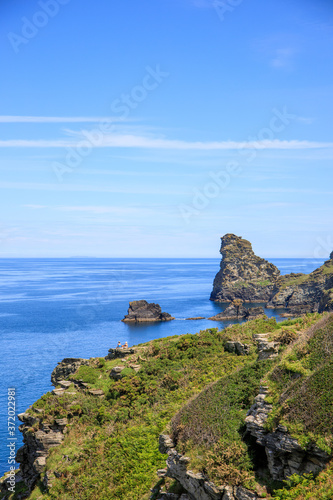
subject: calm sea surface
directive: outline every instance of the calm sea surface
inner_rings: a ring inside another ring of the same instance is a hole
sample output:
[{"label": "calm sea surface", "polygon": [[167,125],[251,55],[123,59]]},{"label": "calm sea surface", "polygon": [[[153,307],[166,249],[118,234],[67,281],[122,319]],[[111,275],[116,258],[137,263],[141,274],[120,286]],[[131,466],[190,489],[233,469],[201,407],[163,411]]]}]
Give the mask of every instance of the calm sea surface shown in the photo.
[{"label": "calm sea surface", "polygon": [[[186,317],[201,316],[209,317],[221,311],[223,306],[209,301],[214,276],[219,269],[220,259],[102,259],[81,258],[77,259],[0,259],[0,367],[1,371],[0,392],[0,437],[1,441],[0,458],[0,476],[8,469],[7,462],[7,387],[16,387],[16,413],[21,413],[43,394],[52,389],[50,375],[57,362],[66,357],[101,357],[106,355],[110,347],[115,347],[119,340],[122,344],[127,340],[130,346],[156,338],[178,334],[193,333],[209,327],[221,327],[232,322],[218,323],[208,320],[184,321]],[[173,315],[177,320],[164,323],[133,325],[125,324],[120,321],[127,312],[129,301],[139,299],[160,303],[163,311]],[[285,274],[291,272],[309,273],[324,262],[319,259],[269,259]],[[17,450],[22,444],[21,433],[16,430]],[[276,315],[272,310],[266,310],[269,316]]]}]

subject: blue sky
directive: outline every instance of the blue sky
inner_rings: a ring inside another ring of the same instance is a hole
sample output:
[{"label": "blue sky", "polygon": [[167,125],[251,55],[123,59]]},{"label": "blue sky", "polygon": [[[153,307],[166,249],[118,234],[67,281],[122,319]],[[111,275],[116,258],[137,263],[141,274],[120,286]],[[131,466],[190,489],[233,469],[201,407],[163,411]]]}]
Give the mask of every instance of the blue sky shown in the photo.
[{"label": "blue sky", "polygon": [[1,217],[0,222],[0,257],[58,257],[77,256],[126,257],[218,257],[220,237],[228,231],[250,239],[256,252],[264,257],[327,257],[333,248],[332,124],[333,106],[333,3],[325,0],[227,0],[223,3],[212,0],[125,0],[121,2],[77,0],[15,0],[1,4],[0,51],[2,64],[0,126]]}]

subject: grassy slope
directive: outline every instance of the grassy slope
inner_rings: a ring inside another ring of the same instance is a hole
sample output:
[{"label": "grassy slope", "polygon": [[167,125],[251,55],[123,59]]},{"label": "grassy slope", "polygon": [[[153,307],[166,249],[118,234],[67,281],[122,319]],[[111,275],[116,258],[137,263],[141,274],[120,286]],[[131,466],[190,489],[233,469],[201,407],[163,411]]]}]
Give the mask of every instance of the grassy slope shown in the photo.
[{"label": "grassy slope", "polygon": [[319,280],[333,276],[333,260],[328,260],[320,267],[309,274],[305,274],[299,273],[297,274],[293,273],[279,277],[278,282],[279,286],[283,289],[289,286],[293,286],[305,284],[310,284]]},{"label": "grassy slope", "polygon": [[[158,434],[172,431],[178,442],[178,449],[190,454],[192,459],[191,468],[207,471],[216,483],[228,481],[232,483],[256,487],[251,453],[242,442],[244,416],[251,405],[263,375],[268,381],[275,404],[270,426],[279,421],[287,423],[298,436],[305,433],[304,446],[312,439],[329,448],[331,441],[323,438],[329,424],[319,429],[308,428],[304,411],[298,391],[305,386],[314,400],[321,395],[316,393],[323,372],[330,377],[330,371],[325,369],[328,358],[324,356],[332,328],[332,320],[328,321],[321,335],[315,332],[310,340],[298,341],[296,350],[287,345],[281,351],[282,360],[257,363],[254,345],[249,356],[238,356],[225,352],[223,346],[226,340],[237,339],[252,344],[252,334],[270,332],[272,337],[282,339],[286,344],[295,338],[299,338],[309,325],[318,319],[319,315],[309,315],[301,320],[291,320],[278,324],[273,320],[259,319],[239,325],[234,325],[221,332],[216,329],[203,331],[198,334],[156,340],[139,346],[138,350],[127,363],[140,363],[141,369],[137,374],[128,367],[126,377],[117,381],[110,379],[109,374],[112,367],[124,362],[96,359],[87,367],[81,367],[76,376],[89,383],[90,387],[103,389],[107,397],[99,399],[84,392],[56,397],[48,393],[32,406],[43,409],[46,422],[66,415],[69,421],[68,430],[63,444],[53,449],[47,462],[47,470],[58,475],[52,479],[53,486],[49,493],[43,491],[39,484],[29,498],[36,499],[92,500],[96,499],[143,500],[149,498],[149,490],[156,482],[156,470],[165,467],[165,457],[158,452]],[[320,401],[322,408],[319,418],[324,414],[326,402],[331,405],[330,394],[327,400],[323,397]],[[326,498],[324,497],[280,496],[281,499]],[[286,380],[290,381],[288,398],[282,390]],[[301,374],[297,379],[292,378],[294,373]],[[292,406],[285,403],[292,400],[296,402]],[[318,372],[318,379],[310,379]],[[314,489],[314,480],[308,479]],[[278,365],[282,367],[280,377]],[[288,407],[295,409],[288,413]]]}]

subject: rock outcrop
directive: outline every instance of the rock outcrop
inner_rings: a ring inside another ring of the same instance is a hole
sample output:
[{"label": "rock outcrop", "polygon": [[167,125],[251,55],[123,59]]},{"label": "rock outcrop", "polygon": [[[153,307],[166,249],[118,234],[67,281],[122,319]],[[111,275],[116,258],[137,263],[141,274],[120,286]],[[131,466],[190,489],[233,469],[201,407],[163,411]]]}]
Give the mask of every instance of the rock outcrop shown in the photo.
[{"label": "rock outcrop", "polygon": [[108,355],[104,358],[110,360],[118,358],[124,358],[135,353],[135,349],[131,348],[112,348],[108,350]]},{"label": "rock outcrop", "polygon": [[[310,312],[320,312],[333,310],[333,251],[330,255],[330,259],[317,269],[309,274],[296,273],[280,276],[280,271],[271,263],[255,255],[250,242],[232,234],[227,234],[221,238],[222,242],[220,251],[222,255],[221,268],[214,280],[211,300],[222,302],[231,302],[236,299],[240,299],[245,302],[260,303],[265,301],[267,308],[282,309],[287,309],[286,315],[294,316]],[[224,313],[233,311],[227,309]],[[231,314],[228,319],[235,317]],[[224,319],[220,317],[215,319]]]},{"label": "rock outcrop", "polygon": [[51,382],[54,386],[58,385],[59,381],[67,378],[71,374],[76,372],[78,368],[82,365],[89,365],[89,360],[80,358],[65,358],[60,362],[59,362],[52,372],[51,377]]},{"label": "rock outcrop", "polygon": [[239,341],[226,341],[224,348],[226,352],[234,353],[238,355],[249,355],[250,353],[250,345],[242,343]]},{"label": "rock outcrop", "polygon": [[50,449],[59,445],[64,439],[66,431],[67,419],[63,418],[55,419],[52,425],[43,421],[43,417],[32,416],[27,413],[23,413],[17,416],[23,424],[18,428],[23,434],[23,440],[24,444],[17,452],[16,461],[20,463],[20,471],[26,485],[31,490],[33,488],[46,464],[46,458],[48,457]]},{"label": "rock outcrop", "polygon": [[[178,453],[172,440],[169,435],[160,435],[159,440],[159,451],[164,454],[168,454],[168,458],[166,462],[167,468],[163,475],[177,480],[186,491],[188,496],[192,500],[255,500],[259,498],[256,493],[252,492],[241,486],[231,486],[225,485],[221,486],[217,486],[201,473],[195,473],[188,469],[190,462],[190,458]],[[181,499],[181,495],[175,497]]]},{"label": "rock outcrop", "polygon": [[148,322],[169,321],[175,319],[168,313],[162,312],[161,307],[157,304],[153,303],[149,303],[145,300],[137,300],[129,303],[129,308],[127,314],[122,321],[125,322]]},{"label": "rock outcrop", "polygon": [[235,299],[240,299],[245,302],[267,302],[271,297],[275,281],[279,278],[280,272],[276,266],[261,258],[255,255],[250,242],[233,234],[227,234],[221,238],[221,247],[220,251],[222,258],[220,269],[215,278],[211,295],[211,300],[222,302],[229,302]]},{"label": "rock outcrop", "polygon": [[268,467],[271,477],[276,480],[284,480],[293,474],[316,473],[320,472],[325,466],[330,457],[324,451],[313,445],[304,450],[295,439],[289,435],[288,430],[285,426],[279,425],[274,432],[267,432],[264,427],[269,413],[273,406],[265,401],[268,391],[267,386],[262,386],[253,406],[250,409],[245,420],[247,432],[256,438],[256,442],[265,449]]},{"label": "rock outcrop", "polygon": [[235,299],[225,310],[218,314],[209,318],[209,320],[220,321],[232,319],[244,320],[248,320],[253,319],[259,316],[265,315],[265,310],[261,307],[256,307],[246,308],[242,305],[237,306],[234,303],[241,299]]}]

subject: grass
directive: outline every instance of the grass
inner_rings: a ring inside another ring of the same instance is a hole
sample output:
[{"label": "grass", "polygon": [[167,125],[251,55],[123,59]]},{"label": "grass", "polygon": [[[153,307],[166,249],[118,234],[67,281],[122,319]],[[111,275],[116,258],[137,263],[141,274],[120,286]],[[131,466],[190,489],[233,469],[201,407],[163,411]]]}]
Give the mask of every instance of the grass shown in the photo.
[{"label": "grass", "polygon": [[276,402],[267,422],[267,430],[272,430],[280,423],[286,425],[293,436],[306,448],[310,443],[315,443],[330,454],[333,448],[332,422],[333,418],[333,387],[331,382],[333,377],[333,315],[326,315],[321,321],[317,323],[298,339],[294,345],[286,350],[280,361],[266,377],[266,381],[269,385],[272,399]]},{"label": "grass", "polygon": [[[260,318],[244,323],[230,326],[221,332],[216,329],[204,330],[195,335],[173,336],[138,345],[135,354],[120,360],[93,359],[69,378],[83,380],[89,387],[84,390],[75,389],[77,394],[58,396],[48,393],[38,400],[28,411],[43,419],[43,423],[52,424],[56,418],[67,417],[68,423],[64,441],[50,452],[45,470],[50,474],[53,486],[47,492],[40,481],[29,498],[35,500],[146,500],[150,498],[150,489],[156,486],[155,497],[160,488],[170,492],[180,487],[171,480],[160,480],[156,485],[156,470],[165,467],[166,457],[158,452],[158,437],[160,433],[172,433],[178,449],[191,457],[191,469],[204,472],[210,479],[219,484],[242,484],[258,491],[259,486],[255,472],[254,457],[250,446],[243,441],[245,414],[252,404],[261,382],[269,385],[273,411],[267,427],[273,428],[279,423],[285,423],[305,447],[313,441],[328,451],[331,447],[333,392],[330,381],[332,377],[332,344],[333,318],[327,315],[309,314],[300,318],[277,323],[274,318]],[[280,358],[258,363],[253,336],[257,333],[267,333],[270,339],[281,341]],[[275,498],[282,500],[303,500],[322,497],[297,497],[300,479],[295,478],[294,482],[275,492]],[[251,345],[250,356],[239,356],[223,351],[227,340],[238,340]],[[326,483],[331,486],[324,473],[316,478],[304,478],[310,492]],[[125,366],[120,381],[110,378],[111,369],[120,365]],[[102,389],[105,396],[101,398],[91,395],[88,389]],[[141,366],[137,373],[131,368],[132,363]],[[37,414],[36,409],[44,411]]]}]

